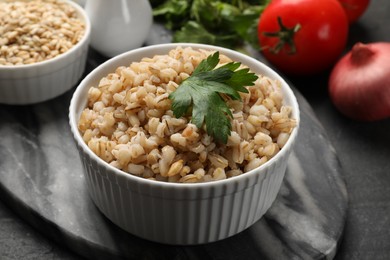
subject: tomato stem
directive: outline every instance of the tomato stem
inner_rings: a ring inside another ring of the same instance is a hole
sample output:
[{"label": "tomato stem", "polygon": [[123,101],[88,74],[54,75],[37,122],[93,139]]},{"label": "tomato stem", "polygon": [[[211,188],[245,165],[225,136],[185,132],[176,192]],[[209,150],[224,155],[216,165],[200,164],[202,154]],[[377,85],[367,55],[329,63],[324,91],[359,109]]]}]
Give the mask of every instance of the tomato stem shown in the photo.
[{"label": "tomato stem", "polygon": [[296,47],[293,39],[296,32],[300,31],[301,25],[297,23],[294,27],[290,28],[286,27],[282,22],[282,18],[278,15],[277,20],[278,24],[280,28],[280,30],[276,32],[263,32],[264,35],[270,37],[275,37],[280,38],[278,42],[274,47],[270,48],[271,52],[276,54],[280,52],[283,47],[287,44],[288,45],[290,49],[288,53],[288,54],[292,54],[296,53]]}]

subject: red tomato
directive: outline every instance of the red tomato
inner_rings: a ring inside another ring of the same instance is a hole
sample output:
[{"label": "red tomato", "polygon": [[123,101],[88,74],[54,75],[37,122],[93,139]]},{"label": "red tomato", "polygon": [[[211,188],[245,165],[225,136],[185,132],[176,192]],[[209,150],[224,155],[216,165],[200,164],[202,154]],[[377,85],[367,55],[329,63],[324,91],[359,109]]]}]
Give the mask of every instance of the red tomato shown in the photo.
[{"label": "red tomato", "polygon": [[364,13],[367,8],[369,4],[370,0],[339,0],[339,1],[343,7],[346,13],[350,24],[358,20],[363,13]]},{"label": "red tomato", "polygon": [[306,75],[318,73],[331,67],[339,57],[345,48],[348,35],[348,21],[345,13],[340,3],[336,0],[273,0],[265,9],[260,17],[258,27],[258,36],[263,55],[282,72],[293,75]]}]

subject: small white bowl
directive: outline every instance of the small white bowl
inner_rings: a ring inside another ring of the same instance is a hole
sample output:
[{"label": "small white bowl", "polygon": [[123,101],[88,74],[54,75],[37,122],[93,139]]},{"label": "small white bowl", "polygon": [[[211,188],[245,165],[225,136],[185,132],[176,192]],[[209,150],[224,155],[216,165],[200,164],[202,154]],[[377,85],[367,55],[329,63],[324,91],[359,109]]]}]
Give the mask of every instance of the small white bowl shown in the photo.
[{"label": "small white bowl", "polygon": [[4,104],[19,105],[33,104],[51,99],[64,93],[76,85],[84,73],[90,39],[90,31],[91,29],[90,22],[83,8],[71,1],[65,1],[76,9],[80,17],[85,23],[85,31],[84,35],[80,41],[68,51],[51,59],[32,64],[20,65],[0,66],[0,103]]},{"label": "small white bowl", "polygon": [[134,61],[139,61],[144,57],[152,57],[157,54],[165,54],[178,46],[215,50],[230,57],[233,61],[239,61],[248,66],[256,73],[265,75],[280,81],[285,95],[285,103],[291,106],[293,110],[292,115],[299,123],[299,109],[297,101],[292,91],[286,82],[275,72],[264,64],[255,59],[240,53],[227,49],[208,45],[196,44],[179,44],[154,45],[133,50],[111,59],[104,63],[89,74],[78,86],[71,101],[69,117],[71,127],[85,170],[86,183],[91,196],[94,202],[104,215],[108,217],[111,221],[130,233],[142,238],[162,243],[180,245],[201,244],[219,240],[229,237],[238,233],[249,227],[261,218],[271,205],[279,191],[285,173],[287,162],[298,132],[298,125],[293,131],[285,146],[277,155],[260,167],[238,176],[224,180],[211,182],[190,184],[182,183],[170,183],[148,180],[124,172],[115,168],[104,161],[91,151],[82,138],[77,127],[80,114],[86,106],[88,89],[98,83],[99,79],[123,65],[127,66]]}]

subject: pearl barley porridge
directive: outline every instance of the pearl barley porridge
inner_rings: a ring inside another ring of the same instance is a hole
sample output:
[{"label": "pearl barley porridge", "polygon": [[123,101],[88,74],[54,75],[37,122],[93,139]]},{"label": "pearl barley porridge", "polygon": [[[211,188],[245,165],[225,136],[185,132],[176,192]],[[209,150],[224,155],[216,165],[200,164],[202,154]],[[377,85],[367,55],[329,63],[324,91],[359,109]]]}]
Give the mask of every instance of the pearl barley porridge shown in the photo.
[{"label": "pearl barley porridge", "polygon": [[51,59],[66,52],[79,42],[82,38],[85,32],[85,24],[78,16],[76,9],[65,1],[57,0],[33,0],[29,1],[17,0],[11,1],[0,1],[0,65],[16,65],[31,64]]},{"label": "pearl barley porridge", "polygon": [[[246,87],[249,93],[239,93],[243,101],[227,100],[233,116],[231,120],[232,130],[226,144],[217,143],[207,133],[205,127],[199,128],[192,124],[190,116],[177,118],[173,114],[171,107],[172,101],[168,97],[179,85],[182,81],[190,76],[199,63],[213,53],[212,51],[177,47],[165,55],[157,55],[151,58],[144,58],[139,62],[134,62],[127,66],[118,67],[115,71],[102,78],[98,85],[90,88],[88,94],[88,104],[81,114],[78,126],[84,140],[92,151],[109,164],[124,171],[144,178],[162,181],[186,183],[193,182],[205,182],[225,179],[239,175],[258,167],[268,161],[282,149],[296,124],[295,119],[290,118],[291,107],[283,105],[283,95],[279,82],[264,76],[259,75],[253,86]],[[224,55],[220,55],[220,66],[233,60]]]}]

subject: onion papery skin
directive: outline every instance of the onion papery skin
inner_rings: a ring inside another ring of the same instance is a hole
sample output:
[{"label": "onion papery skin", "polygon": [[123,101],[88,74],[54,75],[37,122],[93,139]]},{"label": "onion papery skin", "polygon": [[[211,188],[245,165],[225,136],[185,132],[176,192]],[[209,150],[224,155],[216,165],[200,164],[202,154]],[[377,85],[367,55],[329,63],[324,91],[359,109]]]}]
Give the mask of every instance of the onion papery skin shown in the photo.
[{"label": "onion papery skin", "polygon": [[377,42],[368,44],[356,43],[350,51],[338,61],[331,72],[329,80],[329,92],[332,102],[341,113],[350,118],[361,121],[376,121],[390,117],[390,43],[384,42]]}]

